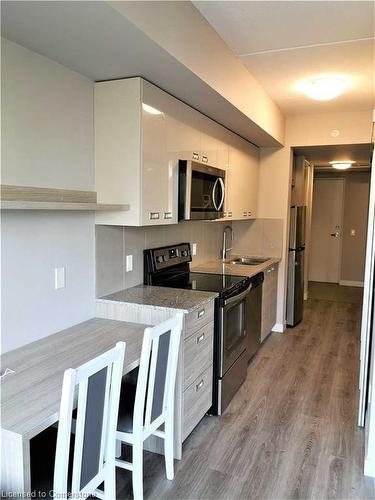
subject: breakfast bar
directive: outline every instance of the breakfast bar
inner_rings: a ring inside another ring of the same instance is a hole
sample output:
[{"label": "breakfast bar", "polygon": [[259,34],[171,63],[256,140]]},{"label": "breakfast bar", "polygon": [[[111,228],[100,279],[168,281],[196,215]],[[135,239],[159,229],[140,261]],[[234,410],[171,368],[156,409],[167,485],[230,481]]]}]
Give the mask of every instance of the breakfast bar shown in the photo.
[{"label": "breakfast bar", "polygon": [[98,318],[94,318],[77,325],[12,351],[1,356],[1,391],[2,395],[1,406],[1,489],[3,493],[20,494],[27,494],[31,489],[30,458],[30,440],[37,435],[58,421],[63,377],[64,371],[69,368],[75,368],[113,347],[119,341],[127,342],[123,374],[128,373],[139,365],[145,325]]}]

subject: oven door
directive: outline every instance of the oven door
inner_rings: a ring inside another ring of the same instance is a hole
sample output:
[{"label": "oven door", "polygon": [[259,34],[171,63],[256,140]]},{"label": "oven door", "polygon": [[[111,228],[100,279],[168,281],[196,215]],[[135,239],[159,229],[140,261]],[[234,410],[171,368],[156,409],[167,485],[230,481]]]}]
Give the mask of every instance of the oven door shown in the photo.
[{"label": "oven door", "polygon": [[189,220],[211,220],[223,217],[225,190],[225,186],[224,182],[225,176],[225,171],[217,168],[191,161],[180,161],[180,179],[184,184],[183,194],[184,202],[184,209],[183,218]]},{"label": "oven door", "polygon": [[219,310],[219,315],[218,330],[220,341],[219,363],[218,364],[219,372],[218,374],[221,378],[226,372],[236,361],[246,348],[247,343],[246,320],[246,302],[248,294],[251,288],[251,283],[248,288],[238,295],[222,301]]}]

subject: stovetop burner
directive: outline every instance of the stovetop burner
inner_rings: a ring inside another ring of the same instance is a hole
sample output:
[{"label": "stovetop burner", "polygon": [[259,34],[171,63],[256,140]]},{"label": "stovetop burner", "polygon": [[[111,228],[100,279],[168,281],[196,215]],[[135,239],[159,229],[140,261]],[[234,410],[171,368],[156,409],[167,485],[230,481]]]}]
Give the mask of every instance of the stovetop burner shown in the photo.
[{"label": "stovetop burner", "polygon": [[211,292],[217,292],[220,297],[227,297],[232,295],[249,286],[250,282],[250,278],[245,276],[225,275],[218,274],[190,272],[189,265],[192,259],[189,243],[183,243],[176,245],[146,250],[144,252],[144,283],[152,285]]},{"label": "stovetop burner", "polygon": [[155,285],[168,287],[204,291],[215,292],[219,293],[229,289],[240,283],[242,283],[248,278],[239,276],[225,275],[202,273],[189,272],[185,273],[177,274],[168,278],[161,278],[159,282],[158,278],[154,283]]}]

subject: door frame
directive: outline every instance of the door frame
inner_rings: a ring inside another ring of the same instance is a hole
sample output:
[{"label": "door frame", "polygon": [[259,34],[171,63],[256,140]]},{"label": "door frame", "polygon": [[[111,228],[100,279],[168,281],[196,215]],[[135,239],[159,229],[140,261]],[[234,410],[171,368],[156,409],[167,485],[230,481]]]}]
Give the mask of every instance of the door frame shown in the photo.
[{"label": "door frame", "polygon": [[[345,178],[337,176],[338,177],[317,177],[315,169],[314,168],[312,185],[313,183],[311,202],[311,213],[310,236],[310,242],[309,257],[311,257],[312,230],[312,226],[314,218],[313,203],[313,199],[315,188],[314,184],[316,180],[333,181],[341,181],[342,187],[342,193],[340,215],[340,221],[341,235],[339,243],[339,250],[338,254],[339,270],[338,269],[339,278],[336,284],[339,284],[341,280],[342,268],[342,259],[343,237],[342,239],[344,217],[345,197],[346,185]],[[308,275],[308,281],[310,281],[310,268],[309,266]],[[311,258],[309,258],[308,266],[312,265],[311,264]]]},{"label": "door frame", "polygon": [[370,190],[369,203],[367,236],[364,279],[363,301],[361,327],[360,363],[359,386],[358,425],[362,427],[365,425],[366,414],[367,394],[369,370],[370,337],[370,332],[373,309],[372,305],[373,297],[375,254],[375,244],[374,240],[375,232],[375,148],[374,146],[370,183]]}]

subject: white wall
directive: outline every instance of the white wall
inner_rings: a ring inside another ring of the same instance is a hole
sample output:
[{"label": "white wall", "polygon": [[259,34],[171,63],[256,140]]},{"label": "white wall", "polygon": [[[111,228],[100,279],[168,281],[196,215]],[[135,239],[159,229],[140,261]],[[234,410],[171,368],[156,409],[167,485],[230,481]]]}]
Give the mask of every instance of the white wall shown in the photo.
[{"label": "white wall", "polygon": [[[2,124],[2,157],[2,183],[24,185],[89,190],[94,190],[93,139],[93,84],[88,79],[18,45],[2,39]],[[47,212],[7,211],[2,213],[2,277],[1,296],[2,318],[2,350],[7,351],[46,336],[90,317],[94,316],[95,275],[94,215],[82,212]],[[66,266],[67,284],[66,289],[54,290],[54,268],[58,266]]]},{"label": "white wall", "polygon": [[285,320],[285,303],[287,280],[287,252],[289,205],[291,186],[292,160],[292,147],[303,146],[345,144],[370,143],[372,130],[372,110],[367,111],[301,115],[287,117],[286,126],[285,148],[262,148],[261,153],[258,210],[258,218],[282,218],[284,225],[283,232],[284,242],[283,257],[279,267],[277,323],[282,324]]}]

